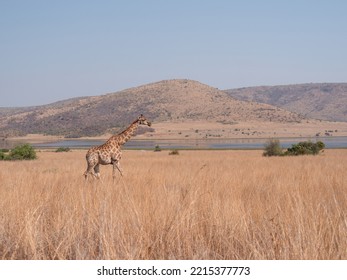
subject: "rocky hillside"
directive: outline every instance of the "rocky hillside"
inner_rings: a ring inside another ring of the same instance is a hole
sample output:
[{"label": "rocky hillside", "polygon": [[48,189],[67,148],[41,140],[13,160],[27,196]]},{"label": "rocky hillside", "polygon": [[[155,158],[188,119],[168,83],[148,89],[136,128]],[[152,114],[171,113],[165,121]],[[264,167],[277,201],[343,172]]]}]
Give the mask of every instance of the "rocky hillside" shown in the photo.
[{"label": "rocky hillside", "polygon": [[347,83],[324,83],[316,84],[305,84],[281,86],[272,86],[254,87],[226,90],[225,92],[231,96],[240,100],[256,102],[268,104],[282,108],[302,115],[309,118],[333,121],[340,121],[347,122]]},{"label": "rocky hillside", "polygon": [[0,128],[3,136],[39,133],[55,135],[64,135],[68,137],[94,136],[109,132],[113,132],[121,130],[141,113],[154,122],[169,121],[211,121],[225,123],[232,123],[240,121],[268,121],[282,123],[299,122],[304,118],[299,115],[270,105],[238,100],[228,93],[198,82],[189,80],[167,80],[100,96],[76,98],[58,102],[47,105],[27,108],[0,108]]}]

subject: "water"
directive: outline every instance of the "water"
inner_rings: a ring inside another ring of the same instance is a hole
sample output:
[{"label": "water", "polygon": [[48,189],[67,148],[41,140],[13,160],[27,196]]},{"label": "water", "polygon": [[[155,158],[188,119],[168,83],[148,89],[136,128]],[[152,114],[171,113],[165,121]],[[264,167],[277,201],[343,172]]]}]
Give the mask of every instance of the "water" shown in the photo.
[{"label": "water", "polygon": [[[158,144],[160,148],[165,149],[263,149],[265,144],[268,139],[256,138],[258,139],[199,139],[193,140],[189,139],[183,140],[130,140],[124,145],[124,149],[154,149]],[[317,138],[279,138],[281,144],[283,148],[288,148],[293,144],[302,141],[310,140],[314,142],[319,141],[325,142],[326,148],[347,148],[347,137],[321,137]],[[49,148],[68,147],[74,149],[83,149],[103,144],[106,140],[64,140],[55,142],[36,144],[32,144],[36,148]]]}]

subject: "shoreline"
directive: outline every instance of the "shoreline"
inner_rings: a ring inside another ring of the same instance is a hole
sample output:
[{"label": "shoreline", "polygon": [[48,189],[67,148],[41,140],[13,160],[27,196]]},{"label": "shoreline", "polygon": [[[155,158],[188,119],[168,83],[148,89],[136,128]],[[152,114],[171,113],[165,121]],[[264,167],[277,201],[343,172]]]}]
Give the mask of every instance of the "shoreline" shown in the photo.
[{"label": "shoreline", "polygon": [[[124,150],[148,150],[153,151],[157,145],[162,150],[229,150],[263,150],[269,138],[210,138],[208,139],[131,139],[121,148]],[[50,141],[38,141],[31,143],[23,139],[7,143],[8,146],[13,145],[7,149],[17,145],[27,143],[32,145],[35,149],[50,150],[60,148],[68,148],[72,150],[88,149],[91,147],[100,145],[104,143],[106,139],[86,139],[82,138],[76,139],[71,139],[60,138],[56,139],[50,139]],[[326,144],[326,149],[343,149],[347,148],[347,136],[326,136],[324,137],[277,137],[272,139],[278,139],[281,145],[284,149],[288,148],[293,144],[305,141],[310,141],[314,142],[321,141]]]},{"label": "shoreline", "polygon": [[[189,122],[164,122],[153,124],[154,132],[147,132],[143,134],[136,135],[131,138],[128,145],[122,148],[127,149],[137,148],[141,146],[146,148],[158,144],[165,150],[165,146],[175,146],[173,143],[180,149],[189,147],[195,149],[207,148],[220,149],[224,148],[229,149],[240,149],[235,143],[242,143],[248,149],[255,147],[250,147],[250,143],[258,143],[256,149],[261,149],[259,143],[263,143],[267,140],[272,139],[278,139],[282,142],[299,141],[323,141],[331,142],[335,141],[339,146],[347,147],[347,128],[347,123],[335,122],[321,122],[317,121],[306,123],[287,123],[241,122],[230,125],[222,124],[217,122],[199,121]],[[11,148],[16,145],[26,143],[38,146],[49,146],[53,143],[59,142],[63,142],[63,146],[73,148],[84,142],[84,146],[92,146],[96,143],[98,145],[107,140],[113,134],[106,134],[90,137],[68,138],[61,135],[27,134],[29,135],[18,137],[0,137],[0,148]],[[228,147],[222,146],[229,143]],[[59,143],[55,147],[60,147]],[[230,143],[234,143],[232,148]]]}]

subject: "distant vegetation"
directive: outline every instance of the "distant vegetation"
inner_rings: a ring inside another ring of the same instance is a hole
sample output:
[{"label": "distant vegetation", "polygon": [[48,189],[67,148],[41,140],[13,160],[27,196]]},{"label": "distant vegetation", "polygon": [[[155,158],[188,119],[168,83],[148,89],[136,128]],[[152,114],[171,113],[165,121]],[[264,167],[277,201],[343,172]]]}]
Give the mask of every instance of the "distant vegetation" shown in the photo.
[{"label": "distant vegetation", "polygon": [[294,144],[284,152],[279,140],[277,139],[269,139],[265,145],[263,156],[287,156],[308,155],[316,155],[325,148],[325,144],[321,141],[316,141],[318,142],[314,143],[311,141],[305,141]]},{"label": "distant vegetation", "polygon": [[297,144],[293,144],[291,148],[288,148],[284,155],[316,155],[322,150],[325,148],[325,144],[321,141],[316,141],[318,142],[314,143],[310,141],[306,141],[304,142],[300,142]]},{"label": "distant vegetation", "polygon": [[160,152],[161,150],[160,146],[158,145],[156,145],[154,149],[154,152]]},{"label": "distant vegetation", "polygon": [[33,147],[29,144],[25,144],[17,146],[15,148],[7,152],[5,150],[1,150],[0,153],[0,160],[32,160],[37,158],[36,152],[35,151]]},{"label": "distant vegetation", "polygon": [[265,146],[263,156],[279,156],[283,154],[282,148],[278,139],[270,139],[266,142]]},{"label": "distant vegetation", "polygon": [[70,150],[70,148],[68,147],[60,147],[58,148],[57,148],[55,152],[69,152]]},{"label": "distant vegetation", "polygon": [[169,154],[170,155],[179,155],[179,150],[175,149],[174,149],[170,151]]}]

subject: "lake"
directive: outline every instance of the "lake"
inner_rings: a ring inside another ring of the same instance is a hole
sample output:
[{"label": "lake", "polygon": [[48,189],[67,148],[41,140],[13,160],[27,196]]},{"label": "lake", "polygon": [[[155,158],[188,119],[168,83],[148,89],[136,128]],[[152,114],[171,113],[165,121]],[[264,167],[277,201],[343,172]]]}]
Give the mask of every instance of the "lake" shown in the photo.
[{"label": "lake", "polygon": [[[124,149],[143,149],[150,150],[155,148],[158,144],[161,149],[263,149],[265,144],[268,139],[260,138],[254,139],[199,139],[191,140],[193,139],[171,140],[130,140],[124,145]],[[314,142],[319,141],[325,142],[326,148],[347,148],[347,136],[342,137],[328,137],[306,138],[278,138],[283,148],[288,148],[293,144],[302,141],[310,140]],[[74,149],[84,149],[102,144],[106,141],[98,140],[67,140],[69,139],[55,142],[36,144],[32,144],[36,148],[49,148],[68,147]]]}]

